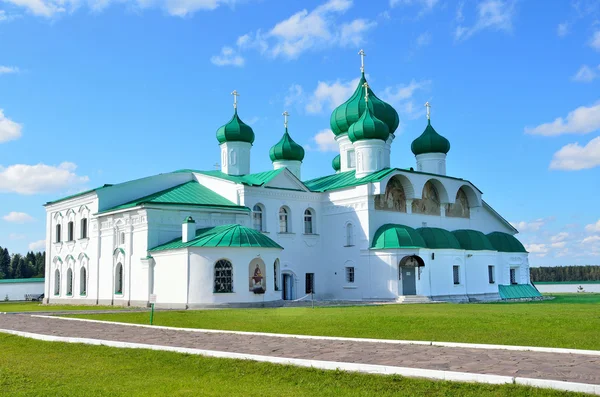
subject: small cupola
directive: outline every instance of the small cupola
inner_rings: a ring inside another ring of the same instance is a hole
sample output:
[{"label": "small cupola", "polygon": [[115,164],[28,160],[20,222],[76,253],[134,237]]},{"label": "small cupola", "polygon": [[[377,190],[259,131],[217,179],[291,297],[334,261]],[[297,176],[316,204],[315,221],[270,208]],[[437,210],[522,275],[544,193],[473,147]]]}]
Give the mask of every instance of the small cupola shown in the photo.
[{"label": "small cupola", "polygon": [[269,152],[270,158],[273,163],[274,169],[277,169],[285,167],[289,169],[296,177],[301,178],[301,164],[304,158],[305,154],[304,148],[293,140],[289,134],[288,129],[288,120],[289,112],[283,112],[284,120],[284,125],[285,131],[281,139],[275,145],[271,147]]},{"label": "small cupola", "polygon": [[234,97],[234,115],[228,122],[217,130],[216,135],[218,141],[221,148],[221,171],[230,175],[244,175],[250,173],[250,150],[255,139],[255,135],[251,127],[246,124],[240,119],[237,109],[237,101],[238,93],[235,89],[232,93]]},{"label": "small cupola", "polygon": [[419,171],[443,175],[446,175],[446,156],[450,149],[450,142],[444,137],[437,133],[431,124],[430,115],[430,110],[431,106],[428,101],[425,105],[427,108],[427,125],[423,133],[411,143],[411,150],[415,155],[417,162],[417,170]]},{"label": "small cupola", "polygon": [[189,216],[183,221],[182,226],[182,243],[186,243],[195,238],[196,228],[196,224],[194,220],[191,216]]},{"label": "small cupola", "polygon": [[335,172],[338,173],[340,172],[341,166],[341,157],[338,153],[337,157],[336,155],[332,161],[332,166]]}]

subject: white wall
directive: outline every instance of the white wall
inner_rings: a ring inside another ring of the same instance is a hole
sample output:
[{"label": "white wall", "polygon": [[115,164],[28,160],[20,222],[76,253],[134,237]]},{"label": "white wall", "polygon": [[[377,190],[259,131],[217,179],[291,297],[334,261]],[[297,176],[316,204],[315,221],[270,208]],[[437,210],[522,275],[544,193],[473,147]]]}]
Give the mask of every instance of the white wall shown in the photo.
[{"label": "white wall", "polygon": [[0,282],[0,312],[2,311],[2,307],[1,303],[5,300],[8,295],[8,301],[21,301],[25,300],[25,294],[35,294],[39,295],[44,293],[44,282],[36,281],[38,282],[33,282],[24,280],[19,282]]}]

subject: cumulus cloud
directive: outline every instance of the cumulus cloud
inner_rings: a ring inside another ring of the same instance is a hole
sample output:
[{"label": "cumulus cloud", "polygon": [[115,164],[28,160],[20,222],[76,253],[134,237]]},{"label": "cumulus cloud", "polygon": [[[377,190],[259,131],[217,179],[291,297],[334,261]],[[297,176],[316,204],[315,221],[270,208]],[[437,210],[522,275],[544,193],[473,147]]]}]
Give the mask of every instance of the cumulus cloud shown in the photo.
[{"label": "cumulus cloud", "polygon": [[339,146],[335,140],[335,137],[333,133],[330,129],[323,129],[316,134],[313,139],[317,146],[317,150],[324,152],[335,152],[339,150]]},{"label": "cumulus cloud", "polygon": [[[591,82],[596,79],[597,75],[597,70],[586,65],[583,65],[571,79],[577,82],[582,82],[586,83]],[[600,66],[597,68],[600,69]]]},{"label": "cumulus cloud", "polygon": [[360,45],[364,42],[364,36],[365,32],[371,29],[377,25],[376,22],[371,21],[364,19],[356,19],[349,23],[346,23],[341,26],[340,35],[339,41],[341,46],[350,46],[352,45],[356,47]]},{"label": "cumulus cloud", "polygon": [[[15,67],[6,66],[0,65],[0,75],[5,74],[12,74],[19,73],[19,68]],[[2,21],[2,17],[3,13],[0,13],[0,21]]]},{"label": "cumulus cloud", "polygon": [[578,142],[569,144],[563,147],[555,153],[549,167],[550,169],[572,171],[594,168],[600,166],[600,136],[593,139],[584,146],[580,146]]},{"label": "cumulus cloud", "polygon": [[28,214],[23,212],[18,212],[14,211],[2,217],[4,220],[8,222],[15,223],[20,223],[20,224],[34,221],[34,218]]},{"label": "cumulus cloud", "polygon": [[590,236],[585,238],[584,238],[581,243],[584,244],[589,244],[600,243],[600,236]]},{"label": "cumulus cloud", "polygon": [[516,222],[510,222],[513,227],[514,227],[522,233],[532,232],[536,232],[548,222],[548,219],[541,218],[528,222],[524,221]]},{"label": "cumulus cloud", "polygon": [[529,244],[525,245],[525,248],[529,253],[534,254],[541,257],[545,256],[548,252],[548,248],[546,244]]},{"label": "cumulus cloud", "polygon": [[598,51],[600,51],[600,30],[595,32],[590,40],[589,45],[593,48]]},{"label": "cumulus cloud", "polygon": [[46,241],[44,240],[39,240],[29,244],[28,247],[30,251],[44,251],[45,249],[45,245]]},{"label": "cumulus cloud", "polygon": [[331,83],[319,81],[316,88],[306,104],[306,111],[309,113],[318,113],[322,112],[324,108],[331,110],[338,106],[348,99],[357,87],[360,77],[349,81],[345,81],[337,80]]},{"label": "cumulus cloud", "polygon": [[468,26],[458,25],[455,31],[455,40],[465,40],[480,31],[489,29],[490,30],[512,32],[512,22],[515,12],[515,2],[511,0],[501,1],[503,0],[485,0],[477,4],[477,18],[475,22],[472,26]]},{"label": "cumulus cloud", "polygon": [[22,125],[8,118],[4,114],[3,109],[0,109],[0,143],[18,139],[22,136]]},{"label": "cumulus cloud", "polygon": [[298,84],[293,84],[289,87],[288,92],[284,98],[284,106],[287,107],[292,105],[296,103],[302,102],[304,98],[304,91],[302,86]]},{"label": "cumulus cloud", "polygon": [[524,133],[548,136],[552,136],[564,134],[586,134],[594,131],[600,128],[600,102],[597,102],[590,106],[581,106],[574,110],[568,113],[566,119],[559,117],[552,122],[542,124],[535,127],[526,127]]},{"label": "cumulus cloud", "polygon": [[600,232],[600,219],[595,223],[586,225],[585,230],[590,233],[599,232]]},{"label": "cumulus cloud", "polygon": [[245,60],[237,51],[230,47],[224,46],[221,50],[219,55],[212,56],[210,60],[214,64],[218,66],[233,66],[240,67],[244,66]]},{"label": "cumulus cloud", "polygon": [[0,166],[0,192],[9,192],[29,195],[34,194],[55,192],[71,188],[79,187],[89,181],[88,176],[80,176],[75,173],[77,167],[74,163],[64,162],[57,166],[42,164],[32,165],[18,164],[5,167]]}]

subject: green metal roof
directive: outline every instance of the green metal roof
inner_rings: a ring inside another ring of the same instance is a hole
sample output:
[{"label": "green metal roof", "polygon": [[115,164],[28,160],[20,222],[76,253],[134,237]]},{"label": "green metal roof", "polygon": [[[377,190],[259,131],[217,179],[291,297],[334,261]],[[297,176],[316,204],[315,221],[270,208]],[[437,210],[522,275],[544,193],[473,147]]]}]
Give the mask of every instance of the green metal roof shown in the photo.
[{"label": "green metal roof", "polygon": [[362,178],[355,178],[355,170],[337,173],[303,182],[311,191],[320,192],[331,190],[339,189],[361,185],[372,182],[378,182],[390,173],[396,170],[391,168],[387,168],[368,175]]},{"label": "green metal roof", "polygon": [[417,155],[428,153],[442,153],[446,154],[450,149],[450,142],[444,137],[438,134],[432,126],[430,120],[428,120],[428,125],[422,134],[412,142],[411,147],[412,152]]},{"label": "green metal roof", "polygon": [[254,143],[255,135],[251,127],[244,123],[239,117],[236,108],[233,117],[224,125],[217,130],[216,135],[219,144],[222,144],[226,142],[238,141],[252,143]]},{"label": "green metal roof", "polygon": [[425,242],[419,233],[414,229],[408,226],[396,224],[385,224],[376,231],[372,241],[371,249],[387,249],[410,248],[425,248],[427,247]]},{"label": "green metal roof", "polygon": [[25,278],[23,279],[0,279],[0,284],[5,283],[19,283],[36,282],[43,283],[45,279],[43,278]]},{"label": "green metal roof", "polygon": [[290,136],[286,126],[285,132],[280,141],[270,148],[269,154],[271,161],[286,160],[298,161],[302,161],[305,155],[305,151],[303,147],[296,143]]},{"label": "green metal roof", "polygon": [[542,296],[538,290],[534,287],[528,284],[518,284],[514,285],[498,285],[499,290],[499,294],[502,299],[510,299],[531,298],[540,297]]},{"label": "green metal roof", "polygon": [[113,186],[112,184],[105,184],[105,185],[95,188],[91,189],[78,193],[68,196],[52,201],[47,202],[45,205],[49,205],[81,196],[85,195],[89,193],[95,192],[105,188]]},{"label": "green metal roof", "polygon": [[485,250],[496,251],[489,240],[486,235],[479,231],[467,229],[462,230],[457,230],[452,232],[460,244],[461,248],[467,250]]},{"label": "green metal roof", "polygon": [[359,119],[348,128],[348,136],[351,142],[355,142],[361,140],[369,140],[376,139],[386,141],[389,137],[390,131],[388,126],[374,115],[370,108],[366,108]]},{"label": "green metal roof", "polygon": [[[356,122],[362,115],[367,105],[365,101],[364,89],[363,84],[367,81],[363,72],[357,86],[351,97],[345,102],[333,111],[330,120],[330,125],[333,132],[336,136],[348,132],[350,126]],[[387,125],[390,133],[393,133],[397,128],[399,124],[398,112],[390,105],[378,98],[369,86],[368,90],[369,94],[369,99],[368,106],[376,117]]]},{"label": "green metal roof", "polygon": [[285,167],[274,170],[267,171],[259,173],[236,176],[237,175],[229,175],[217,170],[210,171],[190,170],[180,170],[174,172],[193,172],[226,180],[237,183],[249,186],[262,186],[269,182],[286,169]]},{"label": "green metal roof", "polygon": [[462,249],[459,242],[453,234],[447,230],[439,228],[427,227],[424,227],[416,229],[421,236],[425,242],[428,248],[437,249]]},{"label": "green metal roof", "polygon": [[145,204],[178,205],[191,205],[211,208],[228,209],[247,210],[249,208],[237,205],[206,187],[195,181],[190,181],[180,185],[143,197],[137,199],[102,211],[102,213],[131,208]]},{"label": "green metal roof", "polygon": [[182,238],[179,238],[151,249],[150,252],[177,249],[189,247],[250,247],[273,248],[283,249],[280,245],[259,231],[236,224],[224,225],[200,229],[196,230],[196,237],[186,243],[182,243]]},{"label": "green metal roof", "polygon": [[337,156],[336,155],[332,161],[332,167],[336,172],[340,171],[341,167],[341,157],[339,153]]},{"label": "green metal roof", "polygon": [[506,233],[500,232],[494,232],[487,234],[487,236],[493,247],[498,251],[502,252],[506,252],[527,253],[527,252],[522,243],[518,239],[511,235]]}]

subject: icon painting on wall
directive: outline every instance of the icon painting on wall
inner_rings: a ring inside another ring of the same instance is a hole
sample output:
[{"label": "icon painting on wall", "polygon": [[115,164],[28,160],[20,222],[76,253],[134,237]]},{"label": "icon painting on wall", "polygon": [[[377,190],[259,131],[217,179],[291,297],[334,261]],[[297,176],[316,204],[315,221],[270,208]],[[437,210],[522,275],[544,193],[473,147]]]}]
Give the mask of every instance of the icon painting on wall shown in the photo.
[{"label": "icon painting on wall", "polygon": [[257,294],[264,294],[266,290],[266,271],[264,262],[260,259],[255,259],[250,262],[249,269],[249,290]]}]

